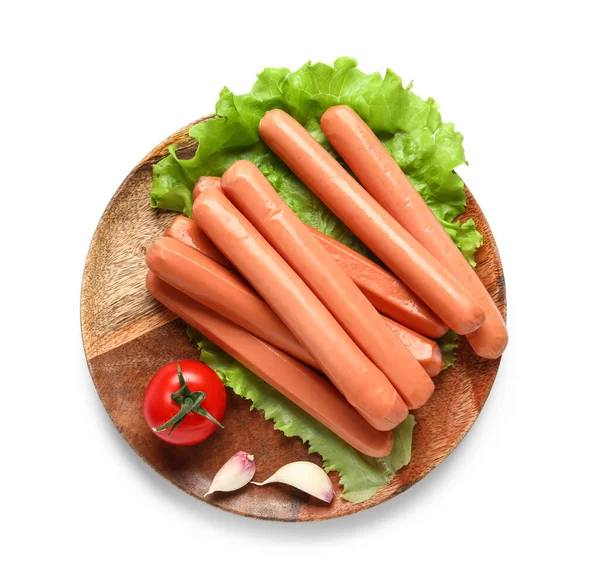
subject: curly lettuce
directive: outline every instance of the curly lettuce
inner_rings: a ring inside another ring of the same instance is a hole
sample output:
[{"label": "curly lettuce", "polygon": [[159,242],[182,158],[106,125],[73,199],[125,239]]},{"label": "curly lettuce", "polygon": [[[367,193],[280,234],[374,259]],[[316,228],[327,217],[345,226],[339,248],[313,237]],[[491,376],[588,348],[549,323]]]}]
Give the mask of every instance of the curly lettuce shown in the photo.
[{"label": "curly lettuce", "polygon": [[337,471],[343,490],[342,497],[352,503],[359,503],[368,499],[392,480],[397,470],[408,464],[411,458],[412,434],[415,423],[414,417],[410,414],[394,431],[394,445],[391,454],[382,458],[374,458],[363,455],[254,374],[229,355],[203,337],[196,331],[188,327],[188,334],[191,340],[196,343],[200,351],[200,360],[215,370],[225,385],[230,387],[238,396],[251,401],[250,409],[262,410],[266,420],[271,420],[274,424],[274,428],[289,437],[300,437],[308,446],[309,453],[317,453],[322,457],[324,470],[328,472]]},{"label": "curly lettuce", "polygon": [[[169,155],[153,166],[153,180],[150,201],[152,207],[185,213],[191,216],[193,186],[198,177],[205,175],[221,176],[233,162],[245,158],[257,165],[276,190],[302,221],[363,254],[369,255],[369,250],[262,142],[258,133],[258,122],[267,111],[276,108],[285,110],[297,119],[326,149],[339,158],[320,130],[319,121],[324,111],[332,105],[343,104],[351,106],[375,132],[471,264],[475,266],[474,254],[483,241],[472,219],[461,223],[457,219],[466,207],[464,183],[453,170],[465,162],[462,136],[452,124],[443,122],[436,102],[432,99],[422,100],[389,68],[384,75],[360,72],[354,59],[343,57],[336,60],[333,66],[309,62],[296,71],[283,68],[264,69],[248,94],[237,95],[224,87],[216,105],[216,117],[193,126],[188,134],[198,143],[194,155],[188,159],[179,158],[175,144],[169,148]],[[236,394],[251,401],[251,407],[263,411],[266,419],[287,436],[298,436],[308,445],[310,451],[321,455],[325,470],[339,472],[344,498],[353,503],[364,502],[392,480],[395,472],[410,461],[414,417],[410,416],[394,431],[395,441],[393,452],[385,458],[375,459],[362,455],[220,349],[190,329],[190,338],[198,345],[201,360],[213,368]],[[458,338],[452,331],[439,340],[446,368],[452,365]]]},{"label": "curly lettuce", "polygon": [[332,105],[345,104],[354,108],[376,133],[470,262],[474,265],[474,253],[483,241],[472,220],[461,224],[455,220],[464,211],[466,200],[463,181],[452,170],[465,162],[462,136],[451,123],[443,123],[437,103],[431,98],[424,100],[414,93],[410,84],[405,87],[400,77],[388,69],[383,77],[380,73],[367,74],[359,70],[354,59],[342,56],[331,66],[321,63],[307,63],[295,72],[285,68],[269,68],[260,73],[251,91],[238,96],[224,87],[216,105],[216,117],[193,126],[188,133],[199,143],[192,159],[179,159],[175,146],[171,146],[167,157],[154,166],[150,201],[153,207],[184,212],[190,216],[193,186],[199,175],[222,175],[233,162],[240,159],[249,159],[260,168],[274,187],[304,222],[362,253],[367,253],[366,248],[289,170],[261,141],[258,132],[259,121],[266,112],[275,108],[283,109],[300,121],[315,138],[331,150],[319,127],[319,120],[324,111]]}]

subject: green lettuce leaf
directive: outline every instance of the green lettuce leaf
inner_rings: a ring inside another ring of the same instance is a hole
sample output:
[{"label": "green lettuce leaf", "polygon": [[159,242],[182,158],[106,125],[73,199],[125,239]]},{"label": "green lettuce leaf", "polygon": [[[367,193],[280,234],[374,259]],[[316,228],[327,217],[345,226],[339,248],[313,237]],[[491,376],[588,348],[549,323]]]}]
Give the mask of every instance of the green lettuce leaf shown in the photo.
[{"label": "green lettuce leaf", "polygon": [[[276,190],[302,221],[363,254],[373,257],[365,245],[302,184],[295,176],[261,141],[258,132],[259,121],[269,109],[283,109],[298,119],[315,138],[339,160],[319,127],[320,117],[328,107],[338,104],[350,105],[368,123],[403,170],[470,263],[475,266],[474,254],[483,241],[472,219],[461,223],[456,219],[466,208],[464,184],[454,169],[465,162],[462,136],[451,123],[443,123],[436,101],[432,99],[423,100],[393,72],[367,74],[359,70],[354,59],[343,57],[336,60],[333,67],[322,63],[307,63],[295,72],[284,68],[263,70],[248,94],[236,95],[224,87],[216,105],[216,117],[191,127],[189,134],[197,143],[195,154],[189,159],[179,158],[176,146],[169,147],[169,155],[154,165],[150,202],[152,207],[181,212],[191,216],[193,186],[198,177],[205,175],[221,176],[233,162],[245,158],[257,165]],[[366,500],[391,481],[396,471],[410,461],[414,417],[411,416],[395,430],[395,445],[389,457],[378,459],[363,456],[232,358],[195,332],[190,331],[190,337],[198,344],[201,360],[213,368],[236,394],[251,401],[251,408],[260,409],[276,428],[288,436],[298,436],[309,445],[309,451],[321,454],[325,470],[339,472],[344,498],[354,503]],[[452,331],[438,340],[446,368],[452,365],[458,338]]]},{"label": "green lettuce leaf", "polygon": [[447,232],[453,239],[463,254],[474,269],[476,267],[475,254],[476,250],[483,244],[483,236],[477,231],[475,223],[473,219],[469,219],[461,224],[457,221],[451,223],[441,219],[441,222]]},{"label": "green lettuce leaf", "polygon": [[217,372],[225,385],[229,386],[236,394],[250,401],[250,410],[257,409],[263,411],[265,419],[273,421],[275,429],[282,431],[287,437],[300,437],[308,446],[309,453],[317,453],[322,457],[324,470],[328,472],[337,471],[343,488],[342,497],[352,503],[362,502],[370,498],[380,489],[391,481],[396,471],[409,463],[411,457],[412,433],[415,422],[412,414],[394,430],[395,441],[392,451],[389,456],[382,458],[372,458],[361,454],[234,359],[202,336],[196,331],[188,326],[188,334],[191,340],[197,343],[200,353],[200,360]]},{"label": "green lettuce leaf", "polygon": [[425,101],[414,93],[410,84],[405,87],[400,77],[388,69],[383,77],[380,73],[367,74],[359,70],[354,59],[342,56],[331,66],[321,63],[307,63],[294,72],[284,68],[269,68],[260,73],[251,91],[237,96],[224,87],[216,105],[216,118],[194,125],[188,133],[199,143],[192,159],[179,159],[174,146],[167,157],[154,166],[151,206],[190,214],[193,184],[202,175],[221,175],[236,160],[249,159],[261,169],[278,192],[305,223],[328,234],[361,253],[368,254],[368,250],[265,146],[258,134],[258,122],[269,109],[279,108],[285,110],[299,120],[319,142],[332,151],[320,129],[318,121],[325,110],[332,105],[345,104],[353,107],[377,134],[473,266],[474,254],[483,241],[473,223],[468,221],[462,225],[455,221],[464,210],[466,202],[463,182],[453,169],[465,162],[462,136],[451,123],[442,123],[437,102],[430,98]]},{"label": "green lettuce leaf", "polygon": [[444,370],[451,367],[454,363],[455,359],[455,351],[459,343],[459,335],[450,330],[443,336],[437,340],[439,346],[442,353],[442,357],[444,365]]}]

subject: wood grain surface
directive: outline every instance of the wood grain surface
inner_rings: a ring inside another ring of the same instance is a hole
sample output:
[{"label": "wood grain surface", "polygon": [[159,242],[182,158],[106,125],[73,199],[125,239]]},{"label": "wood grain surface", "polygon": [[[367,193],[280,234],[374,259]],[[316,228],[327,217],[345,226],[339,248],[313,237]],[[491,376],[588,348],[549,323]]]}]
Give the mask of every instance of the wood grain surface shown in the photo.
[{"label": "wood grain surface", "polygon": [[[250,486],[232,494],[216,494],[206,499],[202,498],[214,474],[233,453],[242,450],[255,454],[257,461],[256,481],[262,481],[285,463],[298,460],[320,461],[318,454],[309,455],[299,438],[286,438],[264,419],[260,411],[249,411],[250,403],[228,390],[228,407],[224,420],[227,431],[216,432],[204,443],[190,447],[177,447],[165,443],[152,434],[145,424],[142,413],[142,396],[148,382],[159,367],[177,359],[198,358],[197,350],[187,339],[184,324],[155,301],[145,289],[145,253],[154,240],[162,235],[175,214],[151,209],[149,203],[153,164],[166,155],[168,146],[177,143],[180,156],[191,155],[195,143],[188,137],[189,125],[174,134],[154,149],[128,176],[114,195],[101,218],[91,243],[85,266],[81,297],[81,322],[83,341],[90,372],[99,395],[109,415],[124,438],[138,454],[160,474],[186,492],[224,510],[255,518],[285,521],[310,521],[335,518],[377,505],[399,494],[424,477],[453,451],[477,418],[491,390],[500,362],[480,359],[462,338],[455,366],[435,377],[436,390],[426,406],[416,411],[412,462],[398,473],[390,484],[364,504],[350,504],[338,496],[330,506],[283,486],[259,488]],[[467,210],[463,218],[473,217],[484,238],[484,245],[477,253],[478,273],[506,318],[506,296],[502,265],[489,225],[471,193],[467,189]],[[337,474],[330,474],[338,493]]]}]

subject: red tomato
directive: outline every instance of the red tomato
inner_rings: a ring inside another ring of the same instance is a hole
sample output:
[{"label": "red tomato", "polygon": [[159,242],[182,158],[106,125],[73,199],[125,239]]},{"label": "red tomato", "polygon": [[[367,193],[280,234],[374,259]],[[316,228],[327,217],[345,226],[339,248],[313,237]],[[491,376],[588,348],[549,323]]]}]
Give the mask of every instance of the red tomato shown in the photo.
[{"label": "red tomato", "polygon": [[[166,424],[184,408],[188,410],[191,404],[200,401],[199,408],[220,422],[224,415],[226,407],[226,394],[224,386],[219,377],[211,368],[200,362],[182,359],[179,363],[187,388],[182,389],[178,375],[177,362],[169,363],[157,371],[148,384],[143,398],[143,412],[146,422],[158,437],[169,443],[179,445],[192,445],[202,442],[216,430],[219,425],[191,409],[173,430],[173,426],[161,431],[155,431]],[[203,399],[201,393],[207,395]]]}]

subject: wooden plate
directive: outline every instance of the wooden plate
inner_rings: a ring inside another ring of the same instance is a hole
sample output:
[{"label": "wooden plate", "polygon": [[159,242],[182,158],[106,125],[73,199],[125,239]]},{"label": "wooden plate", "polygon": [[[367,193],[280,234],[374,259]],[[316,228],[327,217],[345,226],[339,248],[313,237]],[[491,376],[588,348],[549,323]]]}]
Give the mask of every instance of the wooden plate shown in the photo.
[{"label": "wooden plate", "polygon": [[[145,289],[145,253],[152,242],[163,233],[175,215],[150,209],[151,166],[166,155],[168,146],[177,142],[181,156],[191,156],[195,142],[188,137],[189,125],[156,147],[128,176],[115,194],[101,217],[89,249],[82,283],[81,316],[83,342],[90,371],[98,393],[109,415],[124,438],[137,453],[160,474],[186,492],[224,510],[255,518],[285,521],[309,521],[333,518],[360,511],[388,500],[415,484],[450,454],[471,427],[487,399],[499,366],[499,360],[491,361],[477,358],[464,341],[460,344],[456,365],[436,378],[436,391],[426,406],[417,411],[411,463],[398,472],[394,480],[366,503],[352,505],[338,496],[329,507],[286,487],[246,488],[233,494],[218,494],[206,499],[202,497],[216,471],[237,450],[253,452],[258,460],[256,479],[260,482],[285,463],[305,459],[320,463],[319,455],[308,455],[299,438],[287,438],[275,430],[259,411],[249,411],[249,403],[228,390],[228,407],[224,422],[227,432],[217,432],[201,445],[189,447],[171,446],[156,438],[146,426],[142,414],[142,396],[147,383],[158,368],[172,360],[198,357],[197,349],[187,340],[184,324],[152,299]],[[471,193],[467,191],[467,217],[474,218],[485,242],[477,255],[478,273],[506,317],[505,284],[499,254],[487,222]],[[338,491],[337,474],[332,479]]]}]

